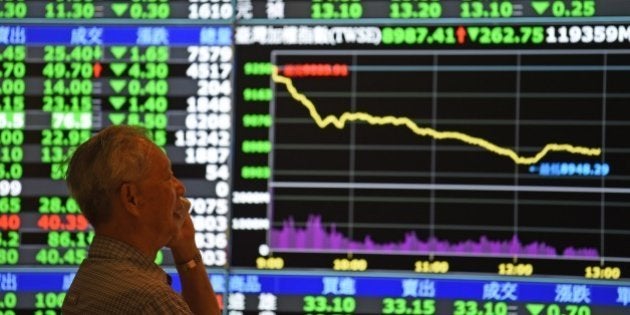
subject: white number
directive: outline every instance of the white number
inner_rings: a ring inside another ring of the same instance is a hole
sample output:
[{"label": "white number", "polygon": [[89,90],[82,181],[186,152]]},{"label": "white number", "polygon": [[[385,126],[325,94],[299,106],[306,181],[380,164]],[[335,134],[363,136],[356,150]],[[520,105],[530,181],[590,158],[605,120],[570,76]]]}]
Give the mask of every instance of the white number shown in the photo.
[{"label": "white number", "polygon": [[231,62],[233,55],[232,48],[228,46],[190,46],[187,48],[188,54],[189,52],[188,61],[191,62],[197,61],[200,62]]},{"label": "white number", "polygon": [[270,225],[269,219],[265,218],[232,218],[232,230],[268,230]]},{"label": "white number", "polygon": [[227,245],[227,237],[225,233],[195,233],[195,242],[199,248],[206,248],[210,249],[213,248],[224,249]]},{"label": "white number", "polygon": [[230,133],[227,131],[203,131],[189,130],[185,131],[181,130],[177,130],[175,134],[175,145],[179,147],[188,146],[186,147],[201,146],[199,147],[215,146],[226,147],[230,145]]},{"label": "white number", "polygon": [[190,114],[186,116],[185,123],[187,129],[215,130],[216,129],[225,130],[231,128],[231,115],[227,114]]},{"label": "white number", "polygon": [[222,198],[227,198],[230,192],[230,188],[228,183],[224,181],[220,181],[216,183],[215,189],[215,193],[217,197]]},{"label": "white number", "polygon": [[227,218],[224,216],[192,216],[193,223],[197,231],[208,231],[212,232],[215,231],[219,232],[223,232],[227,230]]},{"label": "white number", "polygon": [[201,4],[191,4],[189,7],[189,19],[228,19],[232,17],[233,13],[233,9],[232,5],[227,3],[221,4],[212,4],[205,3]]},{"label": "white number", "polygon": [[194,79],[226,79],[230,76],[232,69],[232,65],[229,63],[211,63],[213,64],[205,63],[191,63],[186,72],[186,75]]},{"label": "white number", "polygon": [[208,164],[206,167],[206,177],[205,175],[206,180],[211,181],[215,181],[219,179],[224,180],[225,180],[229,179],[230,173],[227,165]]},{"label": "white number", "polygon": [[224,97],[214,97],[210,98],[206,97],[190,97],[186,100],[188,105],[187,110],[189,112],[195,112],[206,113],[210,111],[215,112],[227,113],[231,111],[231,102],[229,97],[222,96]]},{"label": "white number", "polygon": [[200,148],[190,148],[186,149],[186,156],[185,161],[189,164],[196,164],[219,163],[226,163],[229,156],[230,152],[229,148],[204,147]]},{"label": "white number", "polygon": [[217,96],[221,94],[226,95],[231,95],[232,91],[232,87],[229,80],[198,80],[198,86],[197,95],[202,96]]},{"label": "white number", "polygon": [[215,213],[222,215],[226,214],[228,211],[228,204],[227,199],[209,198],[189,198],[192,204],[193,214],[211,214]]},{"label": "white number", "polygon": [[79,114],[73,113],[53,112],[51,118],[51,125],[53,128],[76,129],[87,129],[91,128],[92,124],[92,118],[90,113],[81,113]]},{"label": "white number", "polygon": [[270,197],[269,192],[245,191],[235,191],[232,196],[232,203],[237,204],[265,204],[269,203]]},{"label": "white number", "polygon": [[5,129],[20,129],[24,127],[25,119],[25,114],[23,113],[0,113],[0,128]]},{"label": "white number", "polygon": [[21,194],[22,187],[20,181],[13,180],[9,181],[5,180],[0,180],[0,196],[17,196]]},{"label": "white number", "polygon": [[202,259],[205,265],[212,266],[214,265],[221,266],[225,265],[226,261],[226,255],[225,251],[217,250],[204,250],[200,252],[202,253]]}]

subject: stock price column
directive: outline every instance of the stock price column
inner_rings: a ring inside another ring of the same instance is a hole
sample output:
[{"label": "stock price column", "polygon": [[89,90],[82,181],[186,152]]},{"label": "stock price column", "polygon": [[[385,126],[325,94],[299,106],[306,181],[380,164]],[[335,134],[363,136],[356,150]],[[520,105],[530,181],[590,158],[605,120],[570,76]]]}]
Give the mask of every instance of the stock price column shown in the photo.
[{"label": "stock price column", "polygon": [[[142,126],[148,130],[154,142],[165,150],[173,164],[173,171],[184,183],[187,188],[186,194],[192,203],[193,219],[197,231],[195,240],[202,251],[204,263],[208,266],[224,266],[227,262],[227,216],[230,191],[228,182],[230,174],[228,163],[230,155],[231,101],[231,87],[230,82],[232,53],[229,27],[210,27],[145,27],[114,29],[110,30],[116,40],[105,48],[106,75],[111,77],[104,86],[103,125],[122,124]],[[173,263],[171,254],[166,251],[158,254],[155,263],[169,265]]]},{"label": "stock price column", "polygon": [[[24,152],[22,146],[24,139],[25,99],[24,95],[26,88],[25,78],[26,72],[26,48],[23,43],[22,29],[18,28],[0,27],[0,34],[6,34],[6,37],[0,35],[0,88],[2,92],[0,96],[0,266],[14,266],[19,262],[20,230],[22,224],[20,214],[22,207],[22,200],[21,195],[22,187],[21,180],[23,176],[23,160]],[[17,286],[7,280],[1,287],[0,300],[0,313],[9,313],[17,304]]]},{"label": "stock price column", "polygon": [[229,44],[231,33],[225,28],[205,28],[201,30],[202,45],[186,47],[186,77],[193,80],[194,91],[185,100],[184,127],[175,131],[175,146],[184,149],[184,163],[193,166],[201,166],[200,172],[206,181],[211,183],[209,190],[203,194],[193,191],[189,194],[192,204],[192,218],[197,231],[195,235],[196,242],[201,251],[204,264],[208,266],[223,266],[227,264],[227,240],[229,201],[231,190],[229,183],[231,172],[229,163],[231,156],[232,94],[231,80],[233,52]]},{"label": "stock price column", "polygon": [[[100,108],[101,80],[103,73],[102,61],[104,56],[102,36],[103,29],[92,27],[65,28],[59,32],[69,35],[70,41],[48,41],[43,46],[29,48],[33,53],[33,68],[38,70],[32,75],[41,78],[41,99],[38,109],[42,111],[32,118],[31,123],[50,116],[49,124],[38,128],[40,136],[40,163],[49,167],[40,167],[40,172],[46,171],[48,178],[43,180],[61,188],[67,167],[67,161],[76,147],[90,137],[92,128],[98,128],[101,124],[95,121],[93,113]],[[87,248],[94,235],[85,217],[81,214],[77,202],[63,190],[47,189],[38,193],[36,207],[38,214],[33,232],[28,235],[29,242],[39,244],[33,253],[34,257],[25,257],[29,263],[46,266],[79,265],[87,255]],[[35,314],[46,314],[60,308],[66,293],[59,290],[34,292],[33,299],[28,305],[36,310]]]}]

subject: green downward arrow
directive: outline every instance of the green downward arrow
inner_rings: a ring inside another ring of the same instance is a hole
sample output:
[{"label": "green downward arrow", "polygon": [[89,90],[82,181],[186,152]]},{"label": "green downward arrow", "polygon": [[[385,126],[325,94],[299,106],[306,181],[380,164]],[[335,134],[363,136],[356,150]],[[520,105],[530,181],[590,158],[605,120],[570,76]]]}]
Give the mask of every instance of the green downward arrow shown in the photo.
[{"label": "green downward arrow", "polygon": [[123,106],[126,101],[126,97],[118,96],[111,96],[110,98],[109,96],[109,101],[112,106],[113,107],[117,110],[118,110]]},{"label": "green downward arrow", "polygon": [[468,27],[467,30],[469,36],[471,40],[471,42],[476,42],[478,37],[479,31],[479,27]]},{"label": "green downward arrow", "polygon": [[543,310],[544,306],[543,304],[526,304],[526,307],[528,311],[529,311],[531,315],[538,315]]},{"label": "green downward arrow", "polygon": [[531,4],[533,8],[536,12],[539,15],[543,15],[550,5],[551,4],[547,1],[532,1]]},{"label": "green downward arrow", "polygon": [[119,93],[123,90],[127,82],[125,81],[127,80],[110,80],[110,85],[114,92]]},{"label": "green downward arrow", "polygon": [[113,72],[117,77],[121,75],[125,70],[127,68],[127,64],[125,63],[112,63],[111,62],[110,67]]},{"label": "green downward arrow", "polygon": [[126,11],[129,5],[130,4],[124,3],[113,3],[111,7],[115,14],[119,17],[121,17]]},{"label": "green downward arrow", "polygon": [[123,46],[112,46],[110,49],[111,52],[113,56],[117,59],[118,59],[122,58],[127,51],[127,47]]},{"label": "green downward arrow", "polygon": [[123,113],[112,113],[108,114],[108,116],[109,120],[113,123],[111,124],[117,125],[121,124],[125,119],[125,116],[127,116]]}]

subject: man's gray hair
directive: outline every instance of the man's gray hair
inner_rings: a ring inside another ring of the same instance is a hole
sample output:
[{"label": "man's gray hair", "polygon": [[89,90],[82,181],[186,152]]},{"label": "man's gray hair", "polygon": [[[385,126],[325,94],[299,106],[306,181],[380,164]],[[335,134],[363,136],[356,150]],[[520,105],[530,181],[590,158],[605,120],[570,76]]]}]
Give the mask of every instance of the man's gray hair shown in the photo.
[{"label": "man's gray hair", "polygon": [[148,167],[146,147],[141,140],[151,142],[144,129],[138,127],[124,126],[111,126],[104,129],[82,144],[77,148],[69,162],[66,178],[67,185],[71,195],[75,198],[81,210],[91,224],[95,227],[109,219],[111,215],[112,199],[122,184],[127,181],[134,181],[145,175]]}]

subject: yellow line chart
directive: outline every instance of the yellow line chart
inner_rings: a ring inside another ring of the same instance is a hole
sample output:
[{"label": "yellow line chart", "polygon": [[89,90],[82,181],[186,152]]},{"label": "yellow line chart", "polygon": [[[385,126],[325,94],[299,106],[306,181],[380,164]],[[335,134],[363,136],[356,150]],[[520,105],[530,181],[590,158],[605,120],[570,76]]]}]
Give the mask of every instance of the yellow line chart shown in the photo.
[{"label": "yellow line chart", "polygon": [[407,117],[383,116],[376,116],[363,112],[344,112],[339,116],[329,115],[322,118],[313,102],[297,90],[291,78],[283,76],[278,73],[278,67],[274,66],[272,70],[272,80],[276,83],[283,84],[293,99],[297,101],[307,108],[312,118],[319,128],[323,129],[331,124],[338,129],[343,129],[348,122],[362,121],[372,125],[383,125],[404,126],[417,135],[424,137],[430,137],[440,140],[446,140],[448,139],[457,140],[470,145],[480,147],[496,154],[508,157],[513,160],[515,164],[526,165],[534,164],[538,162],[551,152],[569,152],[567,153],[589,156],[599,156],[601,153],[601,148],[591,148],[566,144],[552,143],[546,144],[542,150],[532,156],[521,156],[512,149],[499,146],[485,139],[468,135],[457,131],[440,131],[426,127],[421,127]]}]

